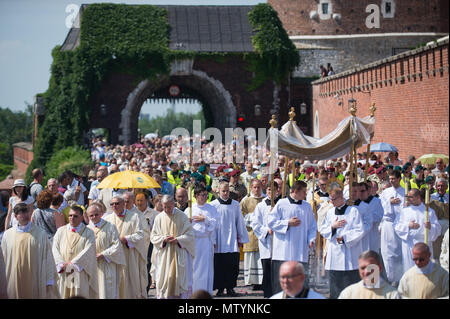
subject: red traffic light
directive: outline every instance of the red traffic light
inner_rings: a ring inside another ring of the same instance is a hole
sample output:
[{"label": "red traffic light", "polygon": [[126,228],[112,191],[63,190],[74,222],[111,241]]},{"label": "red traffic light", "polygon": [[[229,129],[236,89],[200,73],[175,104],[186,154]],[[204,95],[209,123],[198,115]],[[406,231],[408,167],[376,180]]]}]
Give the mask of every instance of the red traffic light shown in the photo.
[{"label": "red traffic light", "polygon": [[243,122],[244,120],[245,119],[241,116],[239,117],[238,118],[238,122]]}]

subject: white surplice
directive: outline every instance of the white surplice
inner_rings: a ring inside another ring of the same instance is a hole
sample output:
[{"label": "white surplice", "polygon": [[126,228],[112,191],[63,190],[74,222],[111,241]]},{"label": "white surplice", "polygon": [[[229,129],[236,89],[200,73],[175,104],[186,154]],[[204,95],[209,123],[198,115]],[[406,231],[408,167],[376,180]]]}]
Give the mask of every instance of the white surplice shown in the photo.
[{"label": "white surplice", "polygon": [[[192,227],[194,231],[195,241],[195,249],[196,253],[193,262],[193,276],[192,291],[194,292],[200,289],[208,291],[211,295],[213,292],[214,270],[214,248],[217,224],[217,211],[214,206],[206,203],[200,207],[197,203],[192,205],[192,218],[201,215],[205,216],[205,220],[201,222],[197,222],[192,219]],[[189,214],[189,207],[183,212],[188,216]]]},{"label": "white surplice", "polygon": [[369,233],[370,242],[369,247],[370,245],[370,249],[380,254],[380,241],[381,235],[379,230],[379,226],[382,220],[384,213],[383,207],[380,198],[374,196],[370,199],[369,206],[369,211],[371,215],[372,219],[372,225],[371,229]]},{"label": "white surplice", "polygon": [[[268,227],[274,231],[273,240],[273,247],[272,260],[286,261],[291,260],[295,260],[300,262],[307,263],[309,255],[309,246],[311,242],[315,242],[317,231],[317,226],[311,206],[307,201],[300,201],[297,203],[291,203],[292,198],[288,197],[279,200],[270,213],[268,219]],[[294,217],[297,217],[300,221],[300,226],[288,226],[289,220]]]},{"label": "white surplice", "polygon": [[254,232],[258,239],[259,254],[261,259],[269,259],[272,257],[272,253],[271,249],[272,245],[272,235],[268,234],[269,227],[268,226],[268,219],[271,208],[271,204],[267,205],[266,201],[267,199],[270,201],[270,197],[267,197],[257,205],[251,219],[251,226]]},{"label": "white surplice", "polygon": [[[400,213],[404,205],[405,197],[405,189],[400,186],[398,188],[390,187],[386,189],[382,192],[380,197],[384,212],[382,222],[380,225],[381,230],[380,249],[384,264],[387,277],[388,280],[392,282],[399,282],[403,272],[401,258],[401,240],[396,233],[393,226],[393,222]],[[398,204],[390,204],[390,198],[399,198],[401,202]]]},{"label": "white surplice", "polygon": [[244,219],[241,212],[239,202],[232,200],[230,205],[221,204],[217,199],[209,203],[217,209],[217,224],[218,226],[216,230],[216,244],[215,253],[226,253],[239,252],[238,242],[243,243],[249,243],[249,238]]},{"label": "white surplice", "polygon": [[[412,259],[412,249],[415,244],[419,242],[425,242],[425,229],[424,225],[425,219],[425,206],[422,202],[419,206],[415,206],[411,205],[402,209],[401,213],[397,217],[393,225],[397,235],[401,238],[403,273],[404,273],[416,264]],[[432,242],[433,243],[441,233],[441,227],[437,219],[435,212],[429,207],[429,220],[431,224],[431,228],[428,232],[428,244],[433,258]],[[413,229],[409,228],[409,222],[414,221],[421,226],[417,229]]]},{"label": "white surplice", "polygon": [[[345,271],[358,269],[358,259],[363,250],[362,251],[361,239],[364,234],[363,223],[362,218],[357,208],[352,206],[348,206],[343,215],[336,215],[335,212],[336,208],[334,207],[328,211],[324,221],[319,230],[322,236],[328,240],[328,244],[325,267],[326,270]],[[331,227],[332,223],[344,219],[346,223],[344,227],[338,228],[334,234]],[[336,239],[336,238],[343,236],[344,244],[339,244]]]},{"label": "white surplice", "polygon": [[354,205],[358,210],[361,216],[363,224],[364,235],[361,239],[361,242],[362,250],[365,251],[370,249],[370,231],[372,227],[372,218],[371,213],[369,209],[369,204],[363,201],[361,201],[358,205]]}]

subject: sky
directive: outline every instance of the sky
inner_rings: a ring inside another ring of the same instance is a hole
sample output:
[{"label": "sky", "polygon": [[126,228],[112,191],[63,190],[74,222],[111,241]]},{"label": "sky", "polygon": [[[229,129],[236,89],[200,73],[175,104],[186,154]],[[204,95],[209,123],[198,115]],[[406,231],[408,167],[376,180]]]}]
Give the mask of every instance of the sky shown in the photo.
[{"label": "sky", "polygon": [[[26,103],[33,104],[35,95],[47,91],[50,77],[50,69],[52,61],[51,52],[54,47],[63,43],[70,28],[71,17],[75,15],[76,10],[83,3],[115,3],[138,4],[171,5],[252,5],[268,1],[262,0],[118,0],[99,1],[83,0],[0,0],[0,107],[9,108],[14,111],[25,111]],[[149,113],[152,117],[163,114],[170,104],[158,105],[146,103],[141,110],[142,113]],[[199,104],[193,104],[189,107],[183,104],[175,107],[177,111],[182,107],[189,112],[198,112],[201,108]]]}]

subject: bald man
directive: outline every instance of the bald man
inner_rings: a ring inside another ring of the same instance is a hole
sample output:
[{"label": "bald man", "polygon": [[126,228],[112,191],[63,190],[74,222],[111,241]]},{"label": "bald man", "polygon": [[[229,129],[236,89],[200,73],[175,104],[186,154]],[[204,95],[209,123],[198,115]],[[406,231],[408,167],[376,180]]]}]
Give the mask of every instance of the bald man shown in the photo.
[{"label": "bald man", "polygon": [[279,272],[279,276],[280,284],[282,291],[272,296],[270,299],[326,299],[325,297],[318,293],[304,286],[306,278],[305,270],[301,262],[295,261],[285,261],[280,267]]},{"label": "bald man", "polygon": [[424,243],[420,242],[415,244],[412,250],[412,258],[415,264],[404,274],[399,283],[398,291],[403,298],[412,299],[433,299],[445,297],[448,298],[449,292],[449,273],[438,264],[433,262],[430,258],[431,254],[430,248]]}]

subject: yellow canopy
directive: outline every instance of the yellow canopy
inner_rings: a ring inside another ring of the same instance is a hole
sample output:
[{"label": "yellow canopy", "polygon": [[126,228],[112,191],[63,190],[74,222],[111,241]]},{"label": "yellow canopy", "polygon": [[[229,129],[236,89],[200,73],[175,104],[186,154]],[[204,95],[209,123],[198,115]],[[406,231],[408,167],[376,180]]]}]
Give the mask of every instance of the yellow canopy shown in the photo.
[{"label": "yellow canopy", "polygon": [[127,170],[112,174],[105,178],[105,179],[96,187],[100,189],[105,188],[117,188],[121,189],[136,188],[159,188],[161,187],[153,178],[148,175],[144,173]]}]

